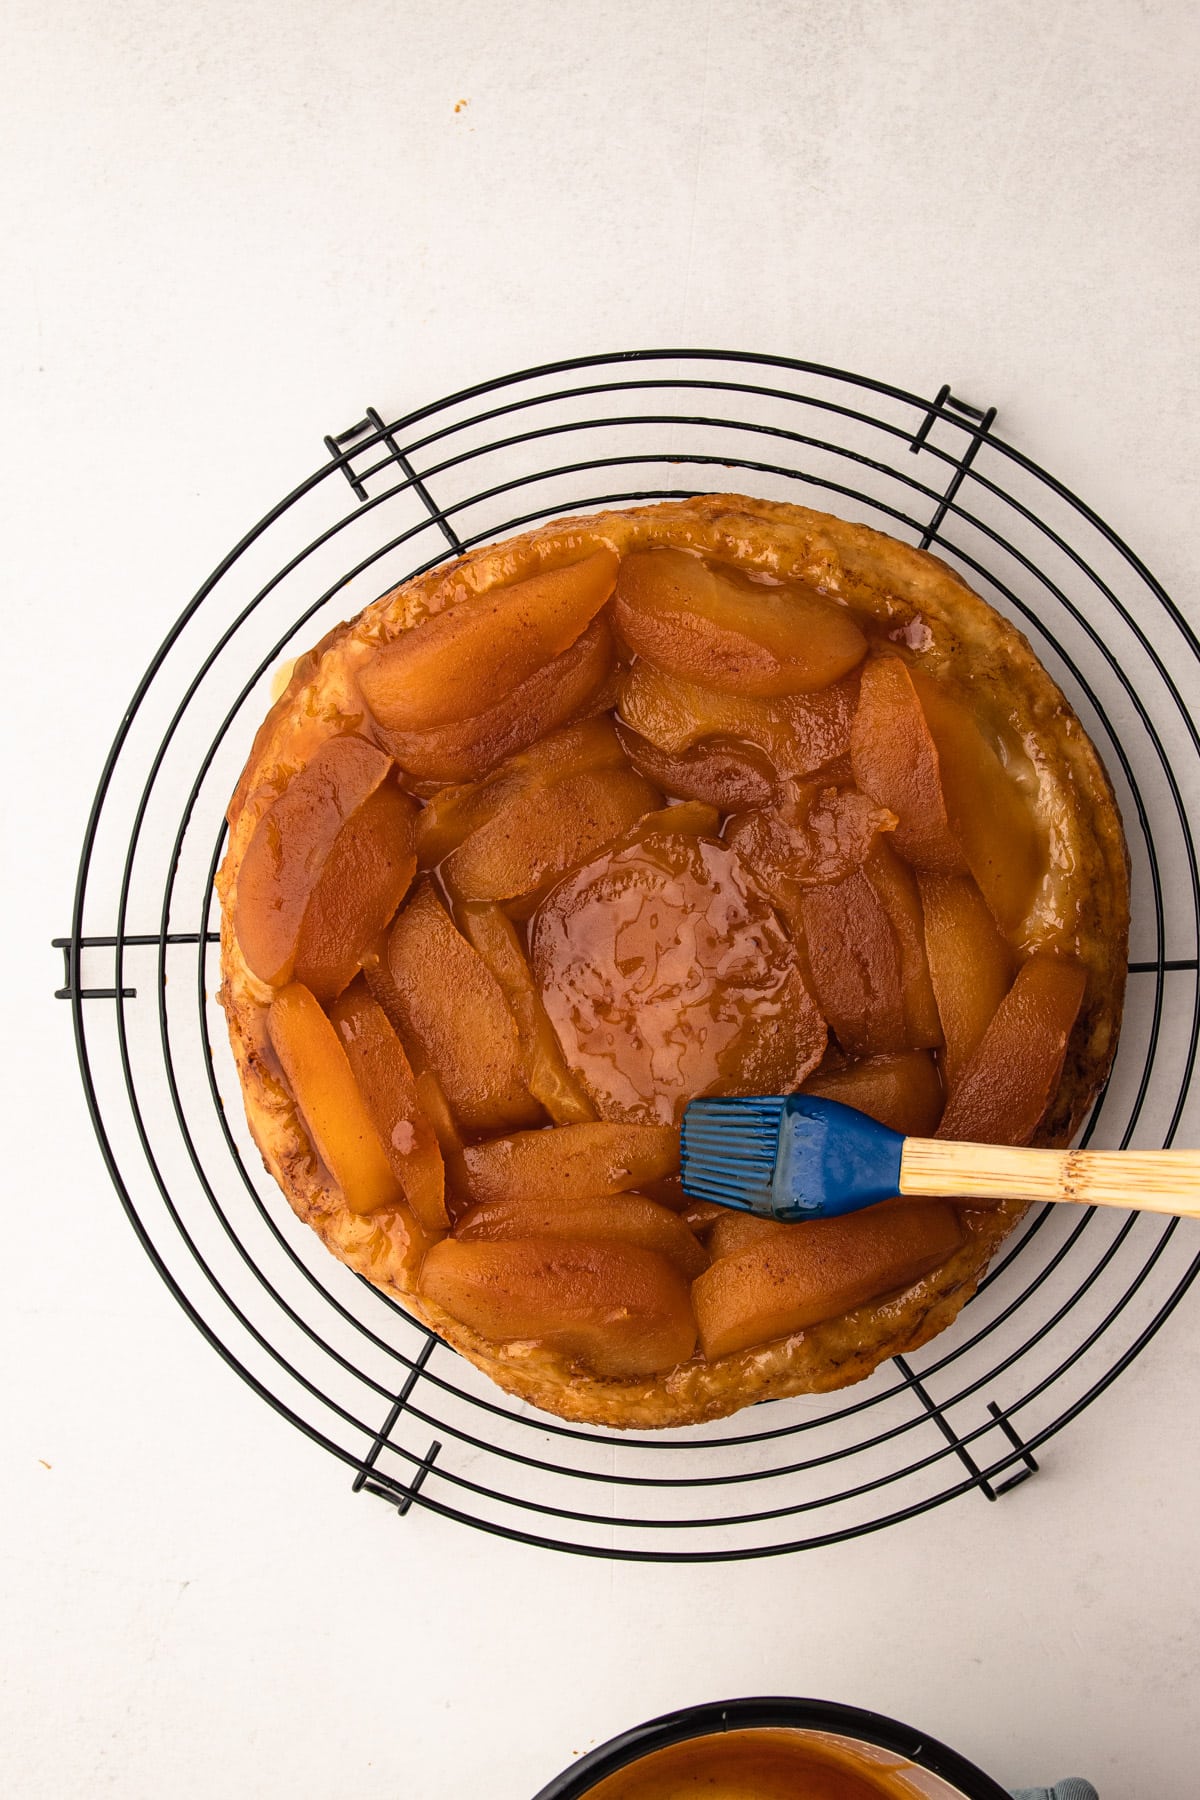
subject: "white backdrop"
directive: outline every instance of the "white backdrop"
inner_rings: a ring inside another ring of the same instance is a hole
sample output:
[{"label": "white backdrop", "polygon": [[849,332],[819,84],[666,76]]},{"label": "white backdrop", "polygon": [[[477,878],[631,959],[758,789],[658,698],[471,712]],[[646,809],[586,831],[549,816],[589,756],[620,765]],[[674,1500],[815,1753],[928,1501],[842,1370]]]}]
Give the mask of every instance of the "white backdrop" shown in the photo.
[{"label": "white backdrop", "polygon": [[1089,1772],[1106,1800],[1185,1800],[1193,1791],[1198,1636],[1200,1311],[1185,1305],[1123,1381],[1046,1451],[1041,1475],[995,1508],[969,1498],[907,1526],[784,1562],[700,1569],[626,1567],[548,1556],[350,1495],[345,1475],[228,1374],[175,1306],[122,1219],[85,1120],[51,936],[67,928],[77,846],[100,761],[151,648],[219,557],[370,403],[392,414],[475,380],[555,356],[658,342],[794,353],[999,407],[999,428],[1107,516],[1199,623],[1196,511],[1199,432],[1196,14],[1184,2],[1074,5],[659,0],[589,4],[216,3],[9,0],[3,106],[4,610],[7,645],[4,934],[11,956],[1,1088],[6,1125],[1,1790],[27,1800],[83,1796],[524,1800],[575,1752],[664,1707],[743,1692],[816,1693],[911,1718],[1010,1782]]}]

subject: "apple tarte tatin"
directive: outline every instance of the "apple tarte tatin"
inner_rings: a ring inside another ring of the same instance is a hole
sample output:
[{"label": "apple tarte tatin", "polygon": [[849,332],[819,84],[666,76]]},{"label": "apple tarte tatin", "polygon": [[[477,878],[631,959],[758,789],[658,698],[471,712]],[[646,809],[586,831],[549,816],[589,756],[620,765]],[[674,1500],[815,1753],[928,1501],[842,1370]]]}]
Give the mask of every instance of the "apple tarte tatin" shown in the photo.
[{"label": "apple tarte tatin", "polygon": [[1075,715],[1022,636],[937,559],[869,529],[795,506],[716,496],[561,521],[439,567],[384,596],[302,658],[259,732],[229,811],[230,845],[221,871],[223,998],[252,1134],[289,1201],[332,1250],[513,1393],[563,1418],[633,1428],[715,1419],[759,1399],[844,1386],[944,1329],[970,1296],[1022,1205],[894,1202],[840,1219],[784,1226],[689,1202],[678,1184],[678,1119],[695,1094],[812,1091],[849,1102],[903,1132],[1012,1143],[1066,1144],[1111,1067],[1121,1015],[1128,920],[1127,857],[1106,773]]}]

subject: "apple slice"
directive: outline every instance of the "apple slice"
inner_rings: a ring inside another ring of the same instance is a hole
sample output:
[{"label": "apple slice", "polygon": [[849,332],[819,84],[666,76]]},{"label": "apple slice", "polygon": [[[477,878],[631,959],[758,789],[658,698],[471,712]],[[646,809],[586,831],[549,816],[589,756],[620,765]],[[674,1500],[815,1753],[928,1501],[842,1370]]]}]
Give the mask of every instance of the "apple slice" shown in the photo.
[{"label": "apple slice", "polygon": [[810,774],[849,752],[851,726],[857,705],[858,681],[857,672],[817,692],[772,701],[719,692],[669,674],[639,660],[622,681],[618,705],[621,719],[638,735],[669,755],[679,755],[711,736],[722,736],[744,741],[762,751],[778,775],[799,777]]},{"label": "apple slice", "polygon": [[328,1016],[348,1061],[357,1086],[393,1170],[403,1188],[406,1201],[428,1232],[444,1230],[450,1225],[444,1198],[444,1163],[436,1135],[420,1104],[414,1075],[396,1032],[360,977],[334,1001]]},{"label": "apple slice", "polygon": [[294,982],[275,995],[267,1012],[267,1033],[309,1135],[352,1212],[366,1214],[401,1203],[405,1194],[358,1088],[338,1035],[311,992]]},{"label": "apple slice", "polygon": [[904,857],[916,867],[946,873],[966,872],[963,850],[947,816],[939,755],[910,671],[898,656],[886,655],[872,658],[862,670],[859,703],[851,733],[850,753],[856,785],[897,816],[896,845]]},{"label": "apple slice", "polygon": [[678,1214],[682,1214],[689,1206],[689,1198],[683,1191],[680,1175],[676,1172],[666,1176],[639,1184],[639,1191]]},{"label": "apple slice", "polygon": [[730,565],[715,565],[685,551],[663,547],[625,556],[616,583],[614,612],[619,632],[634,653],[673,673],[721,690],[761,697],[773,697],[823,688],[853,669],[866,654],[866,639],[848,609],[833,604],[797,583],[773,586],[754,581]]},{"label": "apple slice", "polygon": [[[382,788],[391,770],[390,758],[360,738],[343,736],[327,739],[291,780],[256,825],[239,867],[233,928],[251,972],[267,983],[281,987],[291,980],[306,915],[323,872],[336,845],[369,800]],[[397,859],[404,859],[404,829],[398,816],[406,804],[396,790]],[[386,823],[372,815],[372,824]]]},{"label": "apple slice", "polygon": [[597,1122],[522,1132],[467,1147],[463,1153],[465,1191],[474,1202],[571,1201],[636,1189],[679,1171],[679,1135],[673,1127]]},{"label": "apple slice", "polygon": [[591,718],[560,730],[507,760],[481,782],[442,788],[430,798],[418,817],[416,835],[418,864],[426,868],[436,866],[478,828],[489,822],[508,800],[552,779],[604,769],[625,769],[625,755],[610,718]]},{"label": "apple slice", "polygon": [[[498,773],[481,781],[443,786],[431,796],[421,811],[416,826],[416,850],[418,866],[423,870],[433,869],[475,830],[492,817],[510,789],[508,784],[501,781]],[[520,787],[513,782],[512,790]]]},{"label": "apple slice", "polygon": [[420,1051],[412,1040],[404,1044],[406,1008],[391,974],[388,953],[388,933],[383,933],[364,959],[363,976],[370,993],[400,1040],[414,1072],[417,1103],[432,1129],[442,1154],[447,1192],[453,1191],[452,1171],[457,1167],[463,1146],[463,1139],[444,1091],[432,1071],[420,1065]]},{"label": "apple slice", "polygon": [[739,1253],[743,1250],[760,1244],[771,1237],[786,1233],[792,1228],[786,1223],[723,1207],[706,1231],[706,1246],[709,1257],[713,1262]]},{"label": "apple slice", "polygon": [[421,1069],[431,1069],[460,1123],[469,1131],[501,1130],[534,1123],[542,1113],[522,1079],[520,1047],[515,1023],[496,978],[452,923],[427,881],[422,882],[398,917],[388,939],[387,960],[391,1005],[387,1009],[412,1059]]},{"label": "apple slice", "polygon": [[630,770],[611,770],[569,776],[545,785],[535,785],[509,799],[490,820],[478,827],[443,863],[443,877],[452,894],[465,901],[502,901],[528,914],[540,897],[570,869],[591,859],[603,846],[621,835],[661,801],[659,791]]},{"label": "apple slice", "polygon": [[728,1209],[714,1202],[703,1200],[689,1199],[680,1216],[694,1233],[704,1233],[722,1217],[726,1215]]},{"label": "apple slice", "polygon": [[[614,641],[606,620],[602,615],[566,650],[474,717],[419,732],[399,732],[377,727],[375,735],[405,771],[415,779],[457,783],[474,780],[582,711],[594,698],[611,671]],[[485,675],[490,665],[485,657],[481,666]]]},{"label": "apple slice", "polygon": [[463,1139],[444,1093],[431,1071],[424,1070],[416,1075],[415,1087],[418,1104],[434,1133],[444,1162],[445,1201],[448,1212],[452,1218],[463,1212],[466,1203],[461,1188],[461,1158]]},{"label": "apple slice", "polygon": [[708,1266],[709,1258],[695,1236],[674,1212],[638,1193],[619,1194],[575,1199],[531,1200],[527,1197],[485,1203],[472,1207],[457,1223],[454,1236],[462,1241],[509,1241],[514,1239],[555,1238],[631,1244],[666,1256],[689,1282]]},{"label": "apple slice", "polygon": [[1048,865],[1046,846],[1027,799],[968,709],[920,670],[913,671],[913,681],[938,752],[947,816],[961,845],[969,869],[1003,933],[1017,933]]},{"label": "apple slice", "polygon": [[788,767],[780,766],[780,773],[799,777],[827,769],[849,755],[850,735],[857,706],[859,676],[857,672],[815,693],[791,696],[780,704],[785,718],[790,748],[787,757]]},{"label": "apple slice", "polygon": [[899,952],[904,1007],[909,1043],[920,1048],[939,1048],[943,1041],[943,1032],[927,960],[922,903],[917,881],[910,867],[893,851],[889,838],[877,838],[863,867],[890,920]]},{"label": "apple slice", "polygon": [[686,1281],[665,1257],[636,1246],[612,1242],[594,1243],[545,1238],[493,1243],[445,1239],[430,1250],[421,1269],[420,1291],[424,1298],[485,1338],[500,1341],[525,1340],[544,1343],[603,1378],[622,1379],[661,1373],[691,1358],[696,1335]]},{"label": "apple slice", "polygon": [[595,1110],[567,1066],[531,974],[523,947],[513,924],[497,905],[480,904],[461,907],[459,916],[462,931],[498,981],[516,1023],[522,1059],[522,1076],[530,1091],[557,1124],[593,1121]]},{"label": "apple slice", "polygon": [[417,804],[390,780],[378,788],[352,816],[334,842],[315,885],[303,918],[294,963],[294,976],[323,1002],[330,1001],[352,982],[371,943],[392,918],[411,883],[416,865],[414,838]]},{"label": "apple slice", "polygon": [[527,781],[551,781],[578,774],[625,768],[625,754],[611,718],[605,715],[586,718],[544,737],[505,763],[496,773],[496,777],[518,776]]},{"label": "apple slice", "polygon": [[406,733],[426,731],[479,715],[572,646],[609,599],[617,577],[617,553],[604,546],[578,561],[478,594],[467,594],[383,644],[359,674],[359,686],[371,714],[384,729]]},{"label": "apple slice", "polygon": [[1086,971],[1078,964],[1038,953],[1026,961],[950,1091],[938,1136],[952,1140],[1021,1145],[1030,1143],[1057,1089],[1070,1037],[1087,987]]},{"label": "apple slice", "polygon": [[975,882],[968,876],[924,875],[919,876],[928,963],[944,1036],[943,1067],[948,1086],[956,1082],[1011,985],[1015,966],[1012,950],[999,931]]},{"label": "apple slice", "polygon": [[706,1091],[711,1094],[750,1095],[791,1093],[819,1065],[828,1045],[827,1024],[812,995],[798,961],[791,960],[779,989],[754,1007],[735,1043],[718,1057],[718,1076]]},{"label": "apple slice", "polygon": [[875,1055],[909,1048],[900,952],[888,913],[864,871],[860,870],[840,882],[802,889],[798,899],[807,959],[818,1007],[844,1049],[856,1055]]},{"label": "apple slice", "polygon": [[863,865],[881,833],[893,830],[895,815],[852,788],[818,781],[782,783],[777,806],[743,815],[730,823],[725,838],[787,917],[797,917],[801,887],[842,881]]},{"label": "apple slice", "polygon": [[673,797],[711,804],[722,814],[737,814],[768,806],[776,794],[776,777],[768,758],[753,746],[719,736],[700,741],[694,748],[673,756],[631,731],[621,728],[620,737],[629,761],[639,774]]},{"label": "apple slice", "polygon": [[903,1135],[926,1137],[934,1135],[942,1114],[944,1095],[935,1059],[927,1050],[918,1049],[851,1062],[841,1067],[823,1067],[805,1081],[802,1090],[857,1108]]},{"label": "apple slice", "polygon": [[947,1260],[962,1243],[962,1227],[952,1206],[934,1202],[900,1206],[873,1207],[844,1217],[799,1223],[714,1263],[693,1283],[692,1297],[704,1355],[710,1360],[780,1338],[849,1312],[871,1300],[908,1287]]}]

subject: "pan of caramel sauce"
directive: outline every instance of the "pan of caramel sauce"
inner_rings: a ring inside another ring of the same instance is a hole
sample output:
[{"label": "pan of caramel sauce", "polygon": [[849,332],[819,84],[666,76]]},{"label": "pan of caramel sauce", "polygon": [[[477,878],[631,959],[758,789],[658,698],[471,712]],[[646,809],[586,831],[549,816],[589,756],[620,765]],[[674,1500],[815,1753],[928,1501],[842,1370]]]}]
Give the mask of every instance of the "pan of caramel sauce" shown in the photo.
[{"label": "pan of caramel sauce", "polygon": [[[883,1763],[870,1762],[851,1748],[815,1738],[812,1734],[783,1728],[739,1730],[691,1739],[666,1747],[609,1776],[587,1791],[586,1800],[735,1800],[913,1800],[930,1789],[912,1785],[903,1772],[919,1773],[905,1760],[885,1756]],[[958,1792],[938,1783],[940,1794],[950,1796]]]}]

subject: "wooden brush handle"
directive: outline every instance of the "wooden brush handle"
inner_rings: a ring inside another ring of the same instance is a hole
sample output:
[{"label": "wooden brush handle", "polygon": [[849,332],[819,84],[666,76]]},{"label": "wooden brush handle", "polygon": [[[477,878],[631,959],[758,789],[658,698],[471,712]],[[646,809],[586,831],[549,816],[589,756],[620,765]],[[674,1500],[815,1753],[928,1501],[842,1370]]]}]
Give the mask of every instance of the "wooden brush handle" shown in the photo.
[{"label": "wooden brush handle", "polygon": [[1200,1219],[1200,1151],[1174,1150],[1101,1152],[1020,1148],[907,1137],[903,1146],[899,1187],[901,1194],[928,1197],[998,1199],[1006,1197],[1105,1206]]}]

